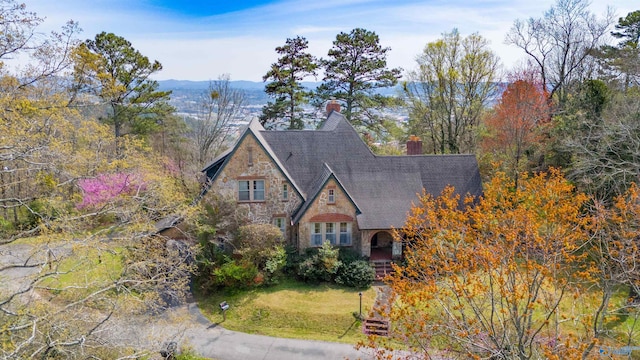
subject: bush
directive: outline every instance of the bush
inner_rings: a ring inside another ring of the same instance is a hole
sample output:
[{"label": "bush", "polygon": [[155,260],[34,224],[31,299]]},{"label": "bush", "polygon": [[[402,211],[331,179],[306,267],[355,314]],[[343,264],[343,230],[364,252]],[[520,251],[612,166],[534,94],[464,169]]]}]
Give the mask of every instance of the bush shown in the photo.
[{"label": "bush", "polygon": [[339,250],[339,254],[338,258],[342,263],[343,265],[350,264],[356,261],[362,260],[366,260],[365,258],[356,251],[351,248],[340,248]]},{"label": "bush", "polygon": [[252,286],[258,274],[258,270],[252,263],[246,262],[236,263],[238,262],[231,260],[213,271],[214,279],[216,285],[230,288],[243,289]]},{"label": "bush", "polygon": [[339,267],[336,279],[336,283],[347,286],[362,289],[370,287],[375,279],[375,271],[367,261],[363,260],[357,260],[347,264],[343,264]]},{"label": "bush", "polygon": [[297,274],[302,281],[313,283],[322,282],[331,282],[334,278],[341,263],[338,259],[338,249],[334,249],[329,242],[325,242],[320,248],[314,251],[308,251],[305,259],[299,264]]},{"label": "bush", "polygon": [[288,275],[292,276],[296,276],[298,271],[299,264],[306,258],[304,255],[301,255],[296,247],[289,245],[285,247],[286,257],[286,262],[283,268],[283,272]]},{"label": "bush", "polygon": [[287,254],[283,246],[276,246],[271,252],[268,257],[264,266],[263,270],[266,276],[265,282],[268,284],[272,284],[277,283],[277,279],[282,273],[282,271],[286,264],[287,258]]}]

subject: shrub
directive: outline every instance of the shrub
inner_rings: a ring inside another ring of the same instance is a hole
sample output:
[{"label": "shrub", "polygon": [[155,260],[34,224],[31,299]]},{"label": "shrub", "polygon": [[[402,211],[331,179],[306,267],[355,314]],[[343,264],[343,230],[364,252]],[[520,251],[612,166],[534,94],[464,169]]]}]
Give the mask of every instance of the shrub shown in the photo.
[{"label": "shrub", "polygon": [[367,261],[363,260],[357,260],[347,264],[343,264],[339,267],[336,279],[336,283],[347,286],[361,289],[370,287],[375,279],[375,271]]},{"label": "shrub", "polygon": [[231,288],[242,289],[252,286],[258,274],[258,270],[252,263],[246,262],[237,262],[233,260],[224,264],[212,272],[215,278],[215,283],[219,286]]},{"label": "shrub", "polygon": [[337,271],[341,264],[341,263],[338,259],[338,249],[334,249],[329,242],[325,242],[320,248],[314,251],[308,251],[305,259],[299,264],[297,274],[302,281],[314,283],[321,282],[329,282],[333,280]]},{"label": "shrub", "polygon": [[283,268],[286,264],[287,259],[287,255],[284,247],[280,246],[276,246],[271,252],[265,263],[263,270],[266,276],[265,282],[269,284],[277,283],[277,279],[282,273]]},{"label": "shrub", "polygon": [[342,263],[343,265],[350,264],[353,262],[361,260],[365,260],[365,257],[364,257],[356,251],[351,248],[340,248],[339,250],[339,254],[338,258]]},{"label": "shrub", "polygon": [[235,248],[234,253],[242,256],[242,258],[253,263],[258,268],[263,269],[268,259],[273,256],[274,248],[282,247],[283,241],[283,236],[279,229],[273,225],[269,224],[250,224],[239,227],[235,238],[233,244]]},{"label": "shrub", "polygon": [[292,276],[296,276],[298,271],[299,264],[306,258],[304,255],[301,255],[296,247],[289,245],[285,246],[286,258],[286,262],[283,268],[283,272],[288,275]]}]

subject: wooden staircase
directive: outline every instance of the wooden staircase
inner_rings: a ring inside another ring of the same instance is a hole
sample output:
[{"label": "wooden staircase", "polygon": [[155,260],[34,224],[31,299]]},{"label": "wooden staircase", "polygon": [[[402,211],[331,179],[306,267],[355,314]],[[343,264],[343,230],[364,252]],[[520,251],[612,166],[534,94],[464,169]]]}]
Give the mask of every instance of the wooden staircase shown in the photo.
[{"label": "wooden staircase", "polygon": [[375,270],[375,277],[377,281],[379,281],[383,279],[386,275],[392,273],[393,269],[391,265],[393,261],[389,260],[371,260],[370,262],[372,266]]},{"label": "wooden staircase", "polygon": [[373,318],[369,318],[364,320],[363,325],[363,333],[367,335],[389,336],[390,325],[388,320],[379,319]]}]

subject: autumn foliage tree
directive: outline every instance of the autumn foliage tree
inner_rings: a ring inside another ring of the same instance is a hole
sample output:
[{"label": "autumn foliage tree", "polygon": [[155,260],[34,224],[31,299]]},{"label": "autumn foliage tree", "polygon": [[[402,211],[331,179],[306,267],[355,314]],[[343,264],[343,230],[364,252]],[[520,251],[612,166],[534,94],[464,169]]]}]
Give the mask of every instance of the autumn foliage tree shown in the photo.
[{"label": "autumn foliage tree", "polygon": [[492,160],[502,163],[501,167],[508,175],[517,180],[518,174],[528,169],[524,166],[528,156],[533,153],[532,149],[540,138],[540,127],[549,120],[550,114],[545,92],[540,85],[529,79],[517,79],[508,84],[499,101],[484,121],[488,134],[482,139],[482,149],[491,155]]},{"label": "autumn foliage tree", "polygon": [[[525,359],[567,359],[586,358],[598,344],[622,344],[623,340],[607,336],[604,331],[610,304],[602,301],[602,293],[589,288],[600,281],[602,273],[588,257],[596,221],[585,209],[589,201],[587,196],[576,192],[556,169],[533,177],[523,176],[517,185],[503,173],[499,174],[488,184],[483,198],[463,200],[449,187],[437,198],[423,194],[408,216],[405,226],[394,235],[406,244],[405,260],[386,280],[392,291],[390,305],[379,310],[390,318],[394,328],[391,341],[371,337],[368,345],[375,348],[379,358],[385,358],[399,341],[409,348],[408,358],[442,356],[446,358]],[[612,223],[620,223],[620,219],[610,217]]]}]

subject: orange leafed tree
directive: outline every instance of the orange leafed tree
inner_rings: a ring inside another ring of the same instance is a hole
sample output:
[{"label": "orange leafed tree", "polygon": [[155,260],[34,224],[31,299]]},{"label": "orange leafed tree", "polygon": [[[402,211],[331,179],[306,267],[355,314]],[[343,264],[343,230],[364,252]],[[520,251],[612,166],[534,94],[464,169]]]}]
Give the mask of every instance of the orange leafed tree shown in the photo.
[{"label": "orange leafed tree", "polygon": [[592,355],[596,346],[603,343],[614,346],[616,339],[605,339],[601,330],[608,307],[596,285],[603,274],[591,259],[592,253],[585,250],[594,245],[595,217],[585,210],[591,202],[587,196],[576,191],[557,169],[530,177],[523,174],[518,185],[502,172],[486,185],[484,196],[479,199],[460,199],[450,187],[436,198],[424,193],[412,208],[404,227],[395,232],[396,240],[406,243],[405,259],[386,280],[391,289],[390,305],[378,310],[387,315],[393,325],[391,339],[371,337],[366,345],[375,349],[378,358],[386,358],[394,352],[399,341],[408,351],[407,358],[514,359],[581,359]]},{"label": "orange leafed tree", "polygon": [[507,86],[493,112],[488,115],[485,120],[488,135],[482,139],[482,148],[486,153],[490,153],[495,160],[502,163],[504,171],[515,179],[520,172],[524,170],[522,166],[526,164],[526,155],[539,138],[539,127],[549,120],[550,113],[545,91],[531,76],[524,74],[519,76]]}]

